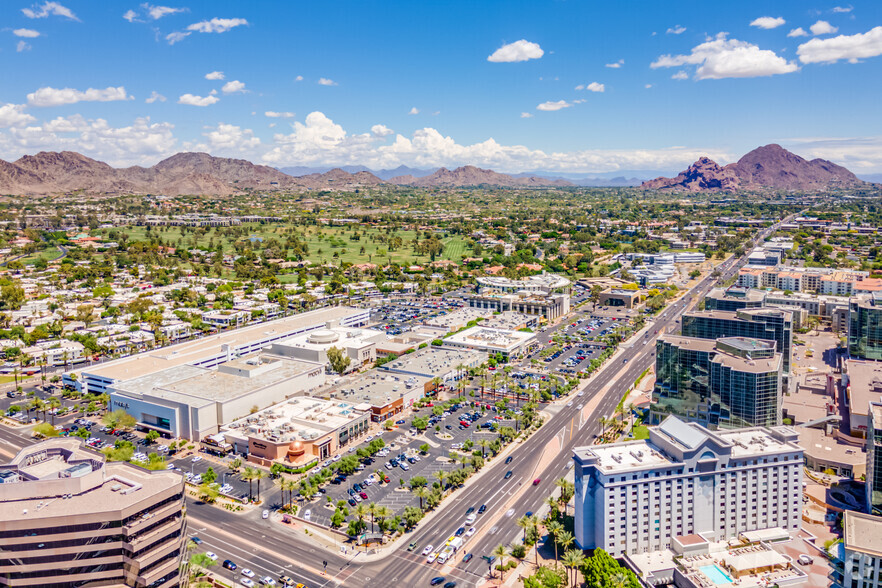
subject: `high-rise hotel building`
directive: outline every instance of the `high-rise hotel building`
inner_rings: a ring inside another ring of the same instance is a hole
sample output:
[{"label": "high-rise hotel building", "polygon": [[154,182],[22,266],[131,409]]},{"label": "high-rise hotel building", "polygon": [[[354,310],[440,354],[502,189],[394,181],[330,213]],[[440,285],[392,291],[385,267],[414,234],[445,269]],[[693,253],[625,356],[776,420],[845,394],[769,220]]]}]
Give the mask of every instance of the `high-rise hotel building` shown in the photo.
[{"label": "high-rise hotel building", "polygon": [[671,548],[672,537],[699,534],[712,541],[725,540],[746,531],[780,528],[795,531],[801,526],[803,450],[798,446],[798,433],[788,427],[752,428],[712,432],[696,423],[687,423],[670,416],[658,427],[650,428],[650,438],[645,440],[575,448],[575,532],[577,545],[583,549],[603,548],[614,557]]}]

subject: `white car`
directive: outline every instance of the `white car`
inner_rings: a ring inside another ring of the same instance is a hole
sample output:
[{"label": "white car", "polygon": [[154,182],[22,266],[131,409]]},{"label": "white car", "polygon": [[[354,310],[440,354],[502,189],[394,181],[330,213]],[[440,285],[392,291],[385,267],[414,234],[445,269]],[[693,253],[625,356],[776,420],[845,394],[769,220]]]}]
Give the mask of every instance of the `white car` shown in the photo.
[{"label": "white car", "polygon": [[438,553],[430,553],[426,559],[426,563],[430,563],[430,564],[434,562],[438,556]]},{"label": "white car", "polygon": [[471,527],[465,532],[465,536],[468,537],[470,537],[474,535],[476,531],[476,529],[475,527]]},{"label": "white car", "polygon": [[584,396],[584,391],[582,391],[578,393],[577,396],[582,397]]},{"label": "white car", "polygon": [[245,568],[241,570],[241,574],[246,577],[251,578],[255,576],[254,572],[249,569]]},{"label": "white car", "polygon": [[213,561],[217,561],[218,560],[218,556],[215,553],[211,552],[206,552],[205,555],[207,557]]},{"label": "white car", "polygon": [[568,407],[572,407],[573,406],[573,402],[571,401],[569,402],[568,402],[566,406]]},{"label": "white car", "polygon": [[429,555],[431,552],[432,554],[433,546],[431,545],[427,545],[422,552],[422,555],[425,556]]},{"label": "white car", "polygon": [[266,576],[260,579],[260,583],[263,585],[270,586],[275,586],[276,583],[274,579],[268,576]]},{"label": "white car", "polygon": [[198,462],[202,460],[202,457],[197,455],[198,456],[194,456],[191,461],[195,463],[196,462]]},{"label": "white car", "polygon": [[269,510],[264,509],[262,513],[262,518],[264,519],[268,519],[270,514]]},{"label": "white car", "polygon": [[304,520],[309,521],[311,517],[311,510],[306,510],[303,516]]},{"label": "white car", "polygon": [[240,584],[249,588],[253,587],[254,585],[254,581],[246,577],[240,579]]},{"label": "white car", "polygon": [[477,516],[473,513],[470,513],[465,520],[465,525],[469,525],[473,524],[476,520]]}]

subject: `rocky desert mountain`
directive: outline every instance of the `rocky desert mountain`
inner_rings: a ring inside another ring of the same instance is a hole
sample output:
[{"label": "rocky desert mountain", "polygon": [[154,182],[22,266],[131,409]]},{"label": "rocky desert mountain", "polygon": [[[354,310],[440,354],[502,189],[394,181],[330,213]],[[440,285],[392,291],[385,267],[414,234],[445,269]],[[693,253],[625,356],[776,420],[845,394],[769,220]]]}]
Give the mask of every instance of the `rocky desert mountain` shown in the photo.
[{"label": "rocky desert mountain", "polygon": [[[254,164],[246,160],[215,157],[205,153],[178,153],[150,167],[117,168],[75,152],[43,152],[23,157],[13,163],[0,160],[0,193],[29,195],[63,193],[78,191],[90,194],[147,193],[175,195],[186,194],[229,195],[248,190],[351,190],[380,185],[385,182],[368,171],[349,172],[339,168],[295,177],[271,167]],[[488,185],[510,187],[573,186],[570,182],[560,179],[552,180],[535,176],[518,177],[470,166],[450,170],[443,168],[423,177],[408,175],[395,177],[388,183],[421,187],[449,187]]]},{"label": "rocky desert mountain", "polygon": [[458,187],[487,185],[507,187],[573,186],[574,184],[565,180],[551,180],[534,176],[524,177],[518,177],[472,166],[465,166],[450,170],[443,167],[431,174],[423,177],[417,178],[412,175],[405,175],[392,178],[388,181],[394,184],[421,187]]},{"label": "rocky desert mountain", "polygon": [[338,169],[297,179],[268,166],[256,165],[246,160],[214,157],[205,153],[178,153],[150,167],[115,168],[75,152],[41,152],[32,156],[25,156],[12,163],[0,160],[0,192],[11,194],[42,194],[63,193],[81,190],[87,193],[133,193],[230,195],[249,189],[275,190],[280,189],[350,189],[382,183],[379,179],[365,171],[353,175]]},{"label": "rocky desert mountain", "polygon": [[645,182],[640,186],[645,189],[697,192],[710,192],[771,189],[776,190],[820,190],[838,187],[856,187],[865,183],[847,169],[826,160],[816,159],[809,161],[775,144],[770,144],[753,150],[734,163],[722,167],[707,157],[702,157],[674,178],[659,178]]}]

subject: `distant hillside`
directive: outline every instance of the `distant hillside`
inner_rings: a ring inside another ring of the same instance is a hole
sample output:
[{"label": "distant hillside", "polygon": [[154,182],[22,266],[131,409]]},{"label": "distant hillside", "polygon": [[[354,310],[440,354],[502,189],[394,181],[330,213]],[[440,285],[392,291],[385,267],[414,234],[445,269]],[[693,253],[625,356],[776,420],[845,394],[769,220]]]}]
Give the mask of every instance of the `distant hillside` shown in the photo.
[{"label": "distant hillside", "polygon": [[644,182],[641,187],[645,189],[666,190],[681,190],[695,192],[733,191],[743,189],[808,190],[820,190],[837,187],[856,187],[865,183],[845,168],[826,160],[816,159],[809,161],[784,149],[775,143],[752,150],[735,163],[723,167],[706,157],[702,157],[674,178],[662,177]]},{"label": "distant hillside", "polygon": [[394,184],[421,187],[461,187],[487,185],[491,186],[510,187],[573,186],[574,184],[565,180],[551,180],[534,176],[522,177],[505,174],[472,166],[463,166],[452,170],[442,167],[430,175],[418,178],[411,175],[398,176],[388,180]]},{"label": "distant hillside", "polygon": [[388,180],[394,177],[406,175],[411,175],[417,178],[429,175],[437,170],[437,168],[425,169],[410,168],[403,165],[393,169],[387,169],[375,170],[362,166],[340,166],[339,168],[325,167],[293,166],[278,168],[283,173],[296,177],[308,175],[325,173],[333,169],[340,169],[346,172],[353,174],[360,172],[368,172],[382,180]]},{"label": "distant hillside", "polygon": [[214,157],[204,153],[178,153],[148,168],[137,166],[118,169],[75,152],[41,152],[32,156],[25,156],[13,163],[0,160],[0,191],[10,194],[39,194],[62,193],[81,190],[88,193],[133,193],[230,195],[249,189],[275,190],[280,189],[328,189],[349,190],[383,183],[367,171],[353,174],[337,169],[324,173],[295,178],[267,166],[257,165],[245,160]]}]

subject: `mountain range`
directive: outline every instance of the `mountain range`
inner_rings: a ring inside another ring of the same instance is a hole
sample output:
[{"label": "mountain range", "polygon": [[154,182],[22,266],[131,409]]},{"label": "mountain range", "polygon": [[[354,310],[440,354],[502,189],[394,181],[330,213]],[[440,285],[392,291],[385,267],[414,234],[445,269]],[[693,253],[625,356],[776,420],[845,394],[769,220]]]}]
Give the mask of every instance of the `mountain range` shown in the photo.
[{"label": "mountain range", "polygon": [[[387,184],[431,188],[450,188],[488,186],[517,188],[589,186],[636,186],[651,170],[594,174],[559,174],[540,172],[529,172],[511,175],[469,165],[456,168],[418,169],[403,166],[375,173],[362,166],[335,168],[288,167],[280,169],[252,163],[246,160],[215,157],[205,153],[178,153],[150,167],[137,166],[117,168],[75,152],[63,151],[24,156],[14,162],[0,161],[0,193],[29,195],[77,192],[92,194],[150,193],[174,195],[185,194],[228,195],[250,190],[333,190],[348,191]],[[845,168],[821,159],[808,161],[774,144],[753,150],[735,163],[721,166],[704,156],[674,178],[660,177],[640,183],[642,188],[674,191],[709,192],[754,189],[812,190],[863,185],[862,181]]]},{"label": "mountain range", "polygon": [[362,168],[334,169],[319,171],[309,168],[284,168],[291,171],[311,171],[305,175],[294,176],[272,167],[254,164],[246,160],[214,157],[205,153],[178,153],[150,167],[137,166],[117,168],[75,152],[45,152],[24,156],[14,162],[0,161],[0,194],[45,194],[81,191],[89,194],[150,193],[174,195],[185,194],[230,195],[249,189],[266,190],[352,190],[384,184],[411,185],[418,187],[458,187],[487,185],[508,187],[573,186],[570,182],[560,179],[550,180],[533,176],[512,176],[470,166],[449,170],[441,168],[431,172],[403,167],[385,171],[385,175],[401,172],[408,172],[383,179]]},{"label": "mountain range", "polygon": [[702,157],[674,178],[661,177],[641,183],[643,189],[696,192],[731,192],[739,190],[820,190],[838,187],[857,187],[865,183],[845,168],[823,159],[814,159],[810,161],[790,152],[776,144],[770,144],[750,151],[734,163],[723,166],[706,157]]}]

